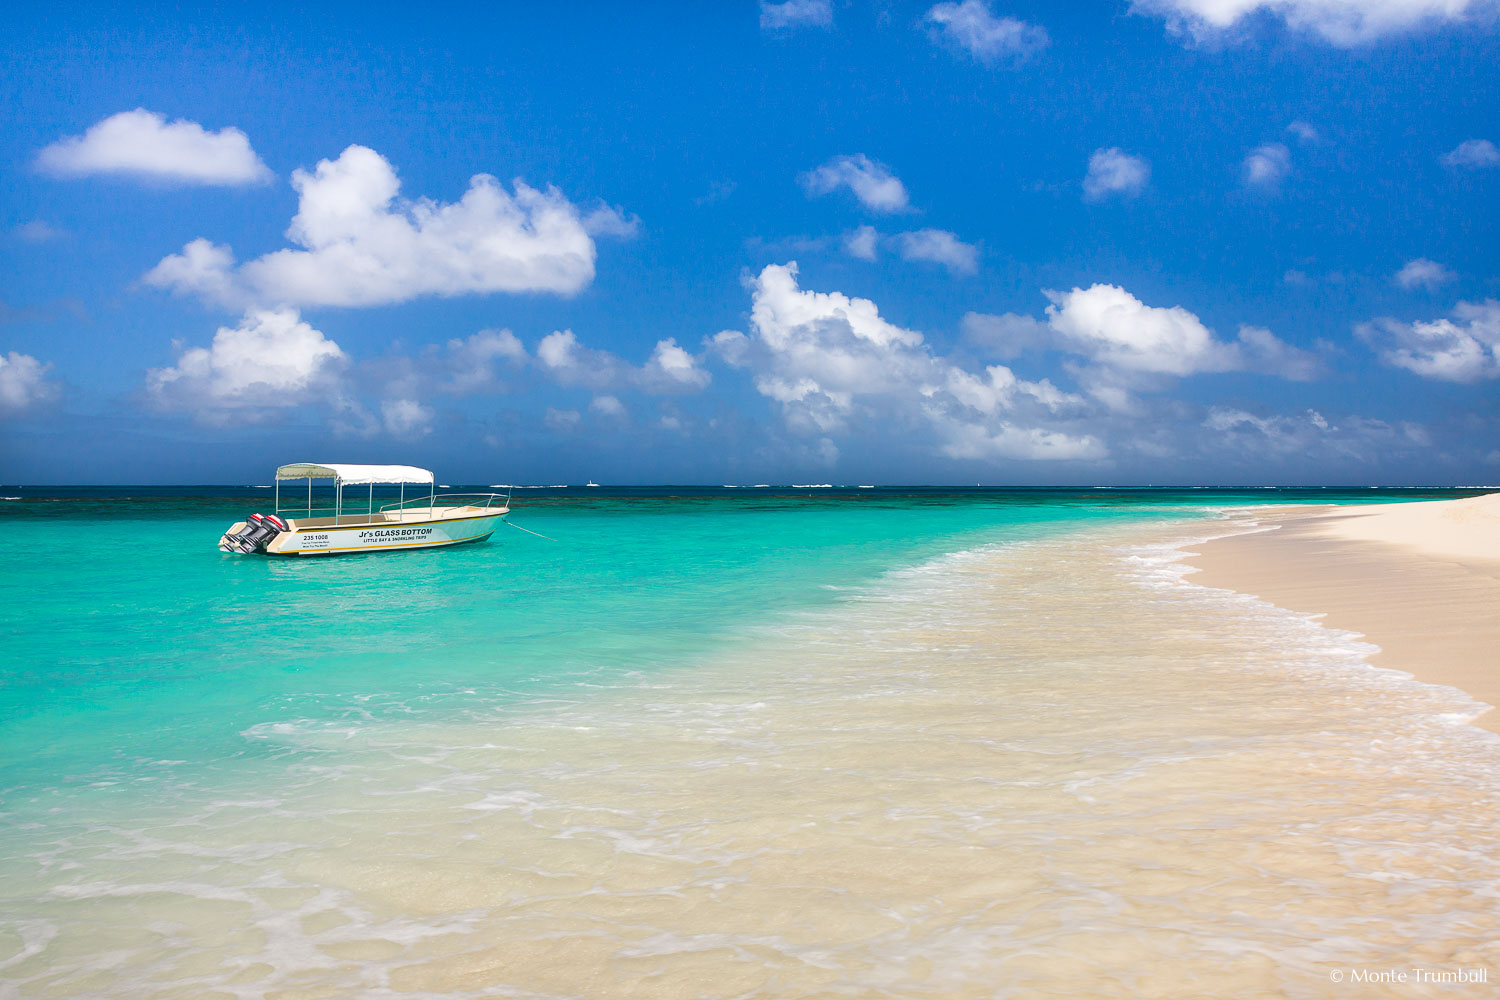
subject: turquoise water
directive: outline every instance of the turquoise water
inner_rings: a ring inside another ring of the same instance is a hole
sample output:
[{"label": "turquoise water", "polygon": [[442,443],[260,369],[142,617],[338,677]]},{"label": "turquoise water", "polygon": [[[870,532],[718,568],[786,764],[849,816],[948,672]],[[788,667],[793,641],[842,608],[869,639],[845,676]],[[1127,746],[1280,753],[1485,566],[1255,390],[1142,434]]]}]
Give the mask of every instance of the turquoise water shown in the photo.
[{"label": "turquoise water", "polygon": [[[1470,495],[1466,491],[856,490],[554,489],[519,492],[513,521],[548,538],[502,528],[490,542],[441,550],[303,559],[231,556],[214,548],[220,531],[270,499],[252,489],[1,489],[0,552],[0,994],[43,997],[576,996],[996,995],[1175,996],[1327,996],[1329,962],[1498,961],[1491,847],[1500,809],[1494,738],[1454,721],[1476,707],[1460,693],[1368,668],[1358,639],[1245,597],[1183,584],[1175,560],[1191,538],[1256,529],[1257,505],[1385,502]],[[1172,968],[1178,979],[1137,980],[1147,968]]]},{"label": "turquoise water", "polygon": [[242,735],[249,727],[279,720],[325,721],[458,713],[585,683],[594,672],[645,671],[692,662],[735,635],[735,627],[829,600],[884,571],[985,542],[1030,538],[1096,522],[1204,515],[1207,506],[1277,503],[1371,502],[1467,494],[1425,491],[811,490],[522,490],[513,520],[549,539],[503,528],[491,542],[440,551],[298,560],[225,555],[213,543],[229,523],[269,504],[265,491],[232,489],[28,489],[0,506],[0,630],[6,653],[0,684],[0,788],[10,809],[43,802],[68,789],[190,781],[209,769],[215,782],[264,773],[263,750]]}]

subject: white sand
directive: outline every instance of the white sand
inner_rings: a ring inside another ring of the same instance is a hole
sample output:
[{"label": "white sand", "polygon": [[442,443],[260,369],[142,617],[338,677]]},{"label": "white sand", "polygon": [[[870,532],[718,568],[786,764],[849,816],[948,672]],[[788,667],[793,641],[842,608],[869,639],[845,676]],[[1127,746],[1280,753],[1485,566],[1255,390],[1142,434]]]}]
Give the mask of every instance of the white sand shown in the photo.
[{"label": "white sand", "polygon": [[1500,560],[1500,492],[1472,498],[1447,501],[1389,504],[1356,509],[1341,508],[1327,519],[1321,530],[1326,535],[1351,540],[1380,542],[1414,549],[1429,557],[1457,559],[1464,562]]},{"label": "white sand", "polygon": [[[1470,499],[1286,511],[1264,517],[1276,530],[1222,539],[1201,546],[1193,582],[1250,593],[1291,610],[1323,614],[1325,625],[1357,631],[1382,649],[1370,659],[1376,665],[1405,671],[1426,682],[1456,686],[1487,705],[1500,707],[1500,497],[1500,493]],[[1500,712],[1491,710],[1475,718],[1476,725],[1500,733]]]}]

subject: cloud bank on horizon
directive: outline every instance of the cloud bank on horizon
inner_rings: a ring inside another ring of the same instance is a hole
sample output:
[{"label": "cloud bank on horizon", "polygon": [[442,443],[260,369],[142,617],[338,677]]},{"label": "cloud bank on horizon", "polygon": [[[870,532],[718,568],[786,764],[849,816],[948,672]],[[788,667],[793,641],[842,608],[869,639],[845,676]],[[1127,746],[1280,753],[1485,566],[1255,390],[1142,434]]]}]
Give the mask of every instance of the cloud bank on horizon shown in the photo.
[{"label": "cloud bank on horizon", "polygon": [[[1242,102],[1242,121],[1163,136],[1162,103],[1192,107],[1230,51],[1250,62],[1267,31],[1324,74],[1343,52],[1479,31],[1493,51],[1495,5],[1482,0],[1122,0],[1120,25],[1040,24],[986,0],[925,4],[902,16],[874,17],[822,0],[761,1],[724,65],[750,79],[820,81],[824,104],[734,101],[652,144],[601,132],[586,139],[613,154],[569,160],[570,136],[540,127],[521,145],[450,122],[459,138],[435,156],[391,133],[348,143],[334,107],[304,106],[296,128],[190,113],[191,102],[132,107],[79,123],[67,107],[15,176],[9,246],[23,264],[0,300],[0,409],[7,465],[67,472],[68,457],[29,444],[33,430],[107,414],[132,436],[164,442],[149,461],[174,470],[181,436],[273,444],[317,433],[360,453],[401,445],[541,463],[575,452],[660,480],[845,470],[885,481],[1014,477],[1043,482],[1254,474],[1397,476],[1418,460],[1425,476],[1500,477],[1500,308],[1493,211],[1500,153],[1482,131],[1500,94],[1492,84],[1413,136],[1370,138],[1380,125],[1287,81],[1262,110],[1239,86],[1214,99]],[[1119,51],[1118,32],[1147,64],[1193,59],[1206,76],[1179,93],[1064,71],[1073,54],[1097,68],[1092,46]],[[832,70],[850,33],[910,61],[894,89]],[[720,122],[739,154],[706,166],[657,155],[670,145],[712,158],[714,146],[697,136]],[[1373,169],[1416,210],[1387,225],[1390,202],[1352,194]],[[627,103],[692,115],[678,92],[631,80]],[[1430,77],[1398,78],[1420,119]],[[1069,90],[1115,109],[1100,117],[1057,88]],[[875,110],[836,110],[846,92]]]}]

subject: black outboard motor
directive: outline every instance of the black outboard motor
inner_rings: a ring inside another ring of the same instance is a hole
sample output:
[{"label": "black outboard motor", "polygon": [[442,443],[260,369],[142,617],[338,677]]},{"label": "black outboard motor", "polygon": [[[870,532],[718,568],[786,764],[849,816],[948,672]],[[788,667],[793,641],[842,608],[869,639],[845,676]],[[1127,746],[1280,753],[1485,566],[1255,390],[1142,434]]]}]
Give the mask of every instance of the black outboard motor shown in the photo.
[{"label": "black outboard motor", "polygon": [[264,552],[267,544],[288,527],[277,515],[264,515],[256,513],[248,517],[243,528],[237,533],[225,535],[221,541],[221,547],[246,554]]}]

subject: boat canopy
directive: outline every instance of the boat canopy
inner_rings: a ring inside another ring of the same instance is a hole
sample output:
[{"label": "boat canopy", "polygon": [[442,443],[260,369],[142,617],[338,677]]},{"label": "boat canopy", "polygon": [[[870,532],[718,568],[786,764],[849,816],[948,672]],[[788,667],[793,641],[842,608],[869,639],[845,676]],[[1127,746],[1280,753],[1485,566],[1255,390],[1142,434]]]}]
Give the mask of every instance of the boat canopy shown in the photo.
[{"label": "boat canopy", "polygon": [[331,478],[343,485],[366,484],[431,483],[435,481],[432,471],[410,466],[395,465],[316,464],[297,463],[278,467],[276,474],[276,480],[319,478]]}]

